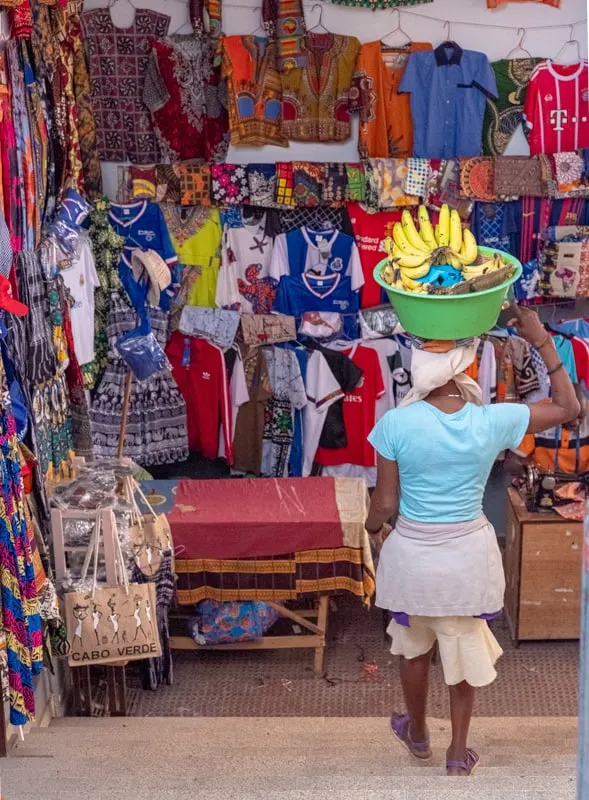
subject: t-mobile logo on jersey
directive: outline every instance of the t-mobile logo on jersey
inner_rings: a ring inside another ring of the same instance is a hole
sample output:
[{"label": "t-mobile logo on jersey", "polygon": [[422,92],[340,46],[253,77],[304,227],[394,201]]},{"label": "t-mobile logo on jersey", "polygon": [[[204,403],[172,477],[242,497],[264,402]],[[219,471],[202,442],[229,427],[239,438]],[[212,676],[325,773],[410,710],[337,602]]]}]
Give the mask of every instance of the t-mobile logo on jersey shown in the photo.
[{"label": "t-mobile logo on jersey", "polygon": [[553,127],[554,131],[558,132],[563,130],[568,121],[568,113],[567,109],[553,109],[550,114],[550,120]]}]

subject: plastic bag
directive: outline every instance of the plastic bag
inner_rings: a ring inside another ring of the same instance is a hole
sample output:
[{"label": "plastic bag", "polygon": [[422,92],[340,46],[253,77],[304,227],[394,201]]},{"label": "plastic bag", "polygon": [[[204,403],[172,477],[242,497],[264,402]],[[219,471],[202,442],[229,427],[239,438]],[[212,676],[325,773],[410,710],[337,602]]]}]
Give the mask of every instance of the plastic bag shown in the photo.
[{"label": "plastic bag", "polygon": [[167,370],[171,370],[171,366],[164,351],[158,342],[153,332],[143,333],[139,328],[126,333],[117,340],[116,346],[120,355],[133,373],[137,380],[144,381],[155,375]]}]

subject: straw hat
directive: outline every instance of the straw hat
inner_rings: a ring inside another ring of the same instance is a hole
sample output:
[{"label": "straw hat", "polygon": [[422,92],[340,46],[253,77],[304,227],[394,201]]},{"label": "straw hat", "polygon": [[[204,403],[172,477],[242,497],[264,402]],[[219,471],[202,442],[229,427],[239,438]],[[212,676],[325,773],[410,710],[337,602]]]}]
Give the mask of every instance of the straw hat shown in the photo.
[{"label": "straw hat", "polygon": [[149,280],[148,300],[151,305],[158,306],[160,298],[160,292],[166,289],[171,284],[171,274],[168,266],[158,253],[151,249],[144,251],[138,248],[132,251],[131,258],[131,267],[132,273],[136,281],[139,281],[145,271]]}]

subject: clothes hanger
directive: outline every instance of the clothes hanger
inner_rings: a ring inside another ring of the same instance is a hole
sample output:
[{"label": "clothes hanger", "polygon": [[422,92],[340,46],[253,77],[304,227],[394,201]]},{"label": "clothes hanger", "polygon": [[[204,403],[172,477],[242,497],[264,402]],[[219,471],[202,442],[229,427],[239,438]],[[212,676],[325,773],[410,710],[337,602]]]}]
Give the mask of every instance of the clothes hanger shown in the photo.
[{"label": "clothes hanger", "polygon": [[[577,63],[581,61],[581,48],[579,40],[573,38],[575,26],[573,23],[570,27],[569,36],[569,40],[567,40],[559,51],[555,58],[551,60],[554,64],[557,62],[566,65]],[[576,59],[573,61],[559,62],[560,57],[569,45],[576,45]]]},{"label": "clothes hanger", "polygon": [[394,8],[391,13],[397,16],[397,24],[392,30],[381,37],[380,41],[386,45],[386,41],[385,43],[384,40],[397,33],[401,33],[405,37],[406,41],[403,46],[408,46],[411,42],[411,38],[403,29],[401,23],[401,14],[399,8]]},{"label": "clothes hanger", "polygon": [[506,58],[509,60],[512,56],[516,52],[520,51],[524,53],[530,58],[532,58],[531,53],[523,46],[525,41],[527,37],[527,30],[522,27],[518,28],[517,34],[520,38],[518,44],[507,54]]},{"label": "clothes hanger", "polygon": [[323,23],[322,19],[324,7],[321,3],[316,3],[312,6],[311,11],[314,12],[319,7],[319,16],[318,21],[315,25],[308,29],[308,33],[317,30],[322,30],[325,34],[330,32]]},{"label": "clothes hanger", "polygon": [[135,19],[138,8],[131,0],[109,0],[107,7],[109,10],[111,20],[115,25],[112,15],[112,10],[114,6],[122,2],[126,2],[128,6],[130,6],[133,10],[133,19],[130,24],[131,25],[133,24]]},{"label": "clothes hanger", "polygon": [[171,32],[171,35],[175,35],[180,33],[184,29],[188,27],[193,32],[193,27],[192,23],[189,12],[187,19]]},{"label": "clothes hanger", "polygon": [[444,48],[449,47],[454,47],[456,43],[452,40],[451,35],[451,27],[452,23],[447,19],[443,24],[446,31],[446,38],[444,42],[440,46]]}]

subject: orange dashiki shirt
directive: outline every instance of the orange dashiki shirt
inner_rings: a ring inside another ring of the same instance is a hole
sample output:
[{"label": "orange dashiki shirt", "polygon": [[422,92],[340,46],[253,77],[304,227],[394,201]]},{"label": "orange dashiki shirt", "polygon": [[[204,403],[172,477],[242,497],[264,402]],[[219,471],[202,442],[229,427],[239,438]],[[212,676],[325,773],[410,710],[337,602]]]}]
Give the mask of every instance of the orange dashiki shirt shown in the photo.
[{"label": "orange dashiki shirt", "polygon": [[231,144],[237,146],[257,146],[270,145],[287,146],[287,140],[281,131],[282,113],[282,85],[276,65],[276,43],[269,43],[266,37],[236,35],[223,38],[223,74],[228,78],[228,102],[230,137]]},{"label": "orange dashiki shirt", "polygon": [[360,45],[356,38],[329,33],[319,33],[307,32],[301,49],[308,57],[307,65],[282,74],[283,100],[283,116],[282,133],[290,140],[314,142],[340,142],[349,139],[351,135],[350,110],[350,91]]},{"label": "orange dashiki shirt", "polygon": [[358,149],[362,158],[406,158],[413,154],[413,127],[410,94],[398,92],[410,53],[433,49],[430,43],[411,42],[406,47],[388,48],[379,41],[362,44],[353,84],[351,106],[353,111],[359,112],[360,120]]}]

